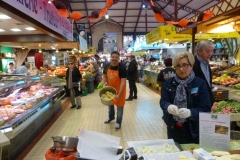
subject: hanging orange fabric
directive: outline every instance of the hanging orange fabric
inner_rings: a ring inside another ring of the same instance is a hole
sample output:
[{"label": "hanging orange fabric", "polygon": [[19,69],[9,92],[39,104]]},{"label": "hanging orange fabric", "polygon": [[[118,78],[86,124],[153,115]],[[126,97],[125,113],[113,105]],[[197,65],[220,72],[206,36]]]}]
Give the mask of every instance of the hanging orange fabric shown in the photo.
[{"label": "hanging orange fabric", "polygon": [[155,19],[159,22],[164,22],[165,21],[163,15],[158,13],[154,13],[154,15]]},{"label": "hanging orange fabric", "polygon": [[188,23],[189,21],[186,19],[181,19],[178,23],[179,26],[181,27],[185,27]]},{"label": "hanging orange fabric", "polygon": [[[117,93],[119,93],[120,89],[121,80],[119,76],[119,71],[117,70],[112,70],[109,68],[108,67],[107,76],[108,82],[108,86],[110,86],[116,89]],[[125,105],[126,90],[126,86],[125,84],[124,89],[121,95],[120,95],[118,100],[116,101],[115,99],[114,103],[116,106],[121,107]],[[110,65],[109,66],[110,68]]]},{"label": "hanging orange fabric", "polygon": [[99,17],[97,18],[102,18],[106,13],[108,9],[106,6],[105,8],[101,9],[100,14],[99,12]]},{"label": "hanging orange fabric", "polygon": [[152,6],[154,6],[154,4],[152,0],[150,0],[151,7]]},{"label": "hanging orange fabric", "polygon": [[204,12],[204,15],[202,21],[206,21],[210,19],[210,17],[211,19],[213,15],[213,11],[209,10],[209,11]]},{"label": "hanging orange fabric", "polygon": [[113,0],[106,0],[106,7],[109,8],[113,5]]},{"label": "hanging orange fabric", "polygon": [[84,16],[79,12],[75,11],[70,14],[70,18],[75,19],[73,20],[77,21]]},{"label": "hanging orange fabric", "polygon": [[69,17],[69,14],[67,9],[59,9],[57,10],[59,14],[60,16],[61,14],[61,16],[66,18]]}]

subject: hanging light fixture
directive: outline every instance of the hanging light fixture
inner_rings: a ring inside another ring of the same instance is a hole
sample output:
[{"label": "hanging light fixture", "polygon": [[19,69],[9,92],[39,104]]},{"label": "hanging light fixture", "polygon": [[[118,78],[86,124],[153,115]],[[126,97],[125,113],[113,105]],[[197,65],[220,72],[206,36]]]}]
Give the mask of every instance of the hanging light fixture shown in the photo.
[{"label": "hanging light fixture", "polygon": [[48,0],[48,3],[51,4],[51,0]]},{"label": "hanging light fixture", "polygon": [[109,16],[106,12],[105,19],[109,19]]}]

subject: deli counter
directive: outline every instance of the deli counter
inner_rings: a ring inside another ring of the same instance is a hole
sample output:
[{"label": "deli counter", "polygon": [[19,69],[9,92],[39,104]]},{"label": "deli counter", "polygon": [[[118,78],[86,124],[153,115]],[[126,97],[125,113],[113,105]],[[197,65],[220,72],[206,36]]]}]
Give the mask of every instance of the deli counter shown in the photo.
[{"label": "deli counter", "polygon": [[23,151],[34,139],[45,127],[62,108],[61,103],[61,99],[64,95],[64,89],[60,87],[55,88],[50,86],[45,85],[41,82],[45,79],[41,76],[25,76],[13,75],[15,76],[0,75],[1,79],[0,84],[0,128],[1,132],[5,134],[10,141],[10,145],[3,147],[2,152],[2,160],[12,160],[17,158]]}]

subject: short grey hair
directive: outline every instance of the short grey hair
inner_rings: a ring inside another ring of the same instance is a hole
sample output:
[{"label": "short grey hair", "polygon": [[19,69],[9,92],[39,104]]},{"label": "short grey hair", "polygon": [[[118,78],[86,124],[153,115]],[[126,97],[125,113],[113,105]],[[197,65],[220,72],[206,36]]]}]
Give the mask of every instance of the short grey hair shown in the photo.
[{"label": "short grey hair", "polygon": [[204,40],[202,42],[201,40],[198,44],[196,49],[197,49],[198,52],[200,50],[201,51],[204,47],[208,46],[212,46],[214,49],[215,45],[212,41]]},{"label": "short grey hair", "polygon": [[27,62],[25,62],[25,67],[30,67],[30,64]]},{"label": "short grey hair", "polygon": [[187,58],[190,65],[193,66],[195,61],[193,54],[188,52],[182,52],[178,53],[175,57],[173,61],[173,65],[176,66],[177,66],[180,60],[180,59],[185,58]]}]

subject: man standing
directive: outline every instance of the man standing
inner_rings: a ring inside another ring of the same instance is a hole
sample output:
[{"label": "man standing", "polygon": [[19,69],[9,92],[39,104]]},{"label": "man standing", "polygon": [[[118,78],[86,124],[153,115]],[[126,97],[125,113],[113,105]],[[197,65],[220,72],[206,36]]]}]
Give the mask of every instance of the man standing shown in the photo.
[{"label": "man standing", "polygon": [[130,90],[128,99],[125,100],[127,101],[132,101],[133,99],[137,99],[137,92],[136,81],[138,77],[138,64],[135,59],[135,57],[136,56],[132,55],[130,57],[130,62],[128,66],[128,70],[127,71],[128,75],[127,77],[129,81],[129,88]]},{"label": "man standing", "polygon": [[[114,103],[117,107],[117,119],[115,127],[115,129],[120,129],[121,127],[122,120],[124,107],[125,103],[126,89],[126,81],[127,73],[126,68],[122,65],[124,64],[119,63],[120,57],[120,56],[119,52],[115,51],[114,50],[111,54],[111,62],[108,64],[104,66],[103,74],[103,78],[101,82],[99,83],[98,88],[99,90],[103,88],[103,86],[107,81],[107,85],[112,87],[116,89],[117,93],[116,97],[115,97],[117,101]],[[103,123],[110,123],[111,121],[115,119],[115,114],[114,105],[110,105],[112,106],[109,106],[108,119]]]},{"label": "man standing", "polygon": [[102,63],[102,67],[103,69],[105,65],[109,63],[109,61],[108,61],[106,56],[103,56],[104,62]]},{"label": "man standing", "polygon": [[96,61],[93,63],[94,71],[93,75],[94,73],[95,75],[94,79],[94,83],[95,89],[98,85],[99,81],[99,72],[100,62],[99,61],[100,57],[96,54],[95,53],[94,57]]},{"label": "man standing", "polygon": [[[163,88],[165,81],[169,78],[174,77],[176,72],[174,68],[172,68],[172,60],[170,57],[169,59],[165,59],[164,63],[165,65],[165,69],[161,70],[159,74],[158,73],[157,82],[161,83],[161,88]],[[162,94],[162,89],[161,91],[161,96]]]},{"label": "man standing", "polygon": [[200,41],[197,47],[197,53],[195,57],[195,62],[193,68],[193,70],[196,76],[200,78],[201,78],[206,81],[208,88],[209,93],[210,95],[212,105],[214,102],[214,97],[212,93],[212,73],[209,65],[209,61],[213,53],[213,52],[215,45],[215,44],[210,41]]}]

